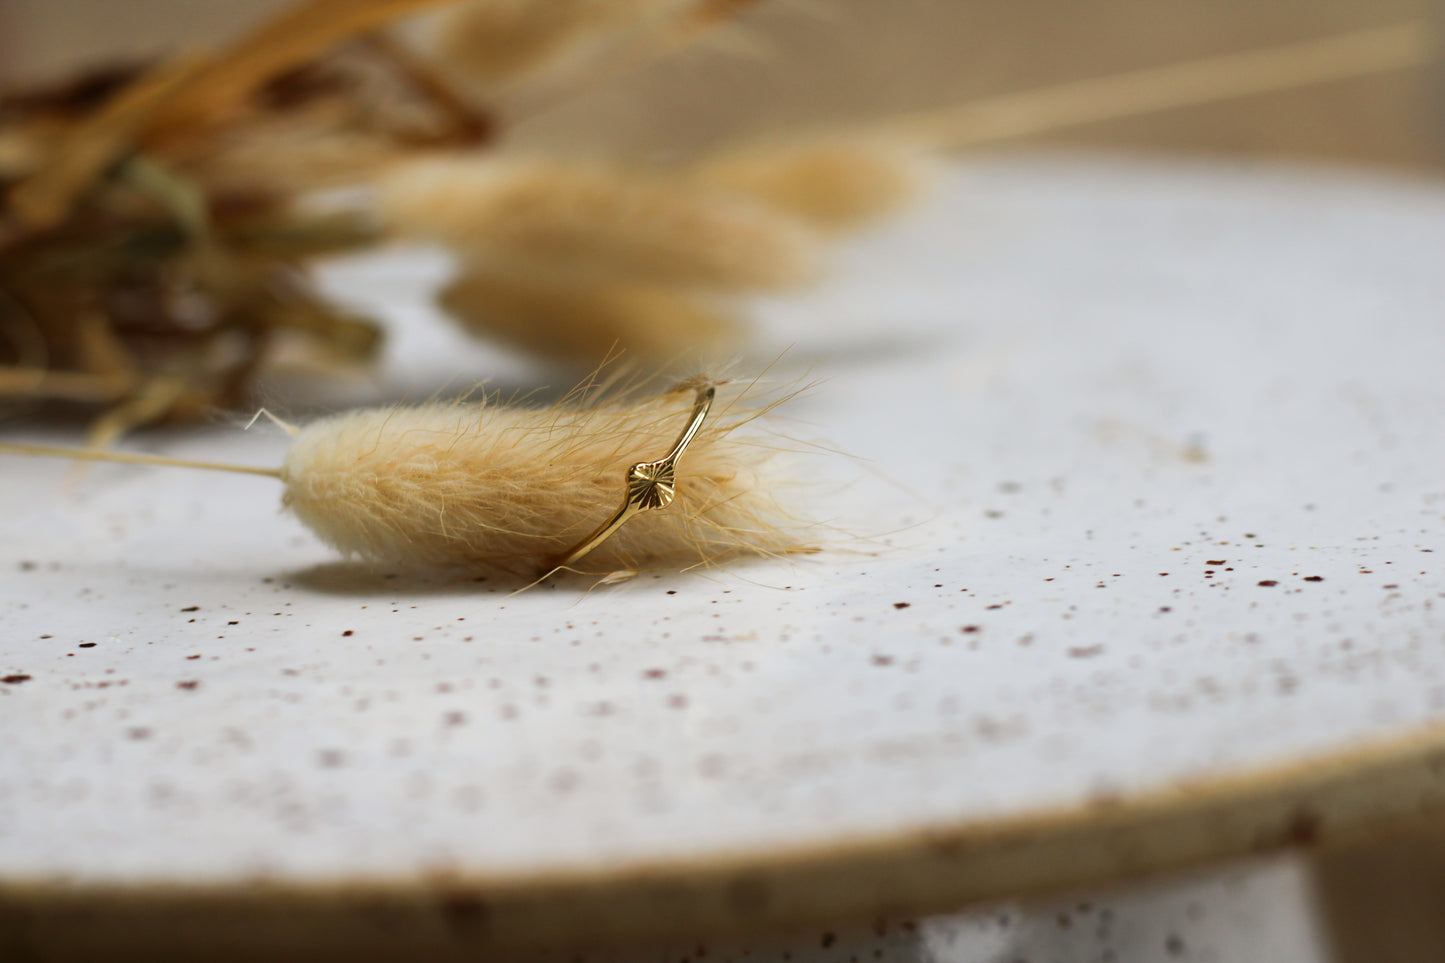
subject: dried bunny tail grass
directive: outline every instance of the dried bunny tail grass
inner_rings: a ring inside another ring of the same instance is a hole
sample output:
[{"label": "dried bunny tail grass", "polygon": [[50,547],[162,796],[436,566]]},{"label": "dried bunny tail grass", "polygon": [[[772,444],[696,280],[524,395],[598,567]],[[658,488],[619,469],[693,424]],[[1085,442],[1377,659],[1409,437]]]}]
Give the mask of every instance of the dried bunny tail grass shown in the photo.
[{"label": "dried bunny tail grass", "polygon": [[414,150],[360,130],[316,125],[304,116],[281,115],[254,119],[244,130],[226,131],[197,142],[181,160],[186,173],[202,180],[215,192],[258,193],[280,190],[296,194],[336,187],[349,187],[368,181],[378,168],[407,158]]},{"label": "dried bunny tail grass", "polygon": [[568,64],[606,41],[619,26],[642,25],[668,16],[690,4],[688,0],[472,0],[444,11],[433,24],[429,44],[439,59],[460,76],[483,87],[493,87]]},{"label": "dried bunny tail grass", "polygon": [[544,276],[568,276],[595,281],[617,279],[717,290],[764,290],[795,286],[815,276],[818,247],[814,234],[798,221],[750,200],[681,183],[628,174],[597,165],[536,160],[487,160],[457,157],[401,165],[381,180],[376,193],[380,213],[389,226],[400,233],[440,241],[481,259]]},{"label": "dried bunny tail grass", "polygon": [[[616,512],[623,499],[625,473],[632,464],[668,453],[692,403],[691,391],[593,407],[570,404],[544,410],[522,410],[485,401],[343,414],[302,429],[282,467],[283,503],[325,541],[343,553],[414,566],[461,568],[482,573],[536,576]],[[715,412],[691,442],[678,464],[676,499],[668,509],[638,515],[581,562],[588,571],[692,566],[744,555],[779,555],[813,550],[801,538],[806,526],[781,509],[774,495],[788,480],[777,463],[781,449],[764,434],[742,430],[759,412],[734,405]]]},{"label": "dried bunny tail grass", "polygon": [[675,364],[680,359],[709,359],[741,342],[744,328],[739,320],[713,308],[702,300],[650,285],[621,283],[587,284],[547,283],[479,266],[469,266],[438,295],[441,306],[468,330],[574,368],[593,369],[621,351],[627,359],[653,367]]},{"label": "dried bunny tail grass", "polygon": [[930,152],[914,142],[895,137],[834,135],[753,145],[713,156],[690,171],[691,180],[703,186],[748,196],[795,217],[822,231],[837,232],[860,227],[898,209],[921,192],[934,165]]}]

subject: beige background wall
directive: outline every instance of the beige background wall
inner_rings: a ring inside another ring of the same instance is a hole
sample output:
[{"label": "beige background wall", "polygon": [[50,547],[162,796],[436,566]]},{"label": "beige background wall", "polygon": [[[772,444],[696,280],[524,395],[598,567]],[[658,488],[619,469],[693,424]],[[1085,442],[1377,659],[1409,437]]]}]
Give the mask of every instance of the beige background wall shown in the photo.
[{"label": "beige background wall", "polygon": [[[617,83],[591,89],[520,126],[519,137],[554,144],[691,151],[731,131],[768,129],[803,121],[875,115],[1049,83],[1421,17],[1441,18],[1442,0],[767,0],[713,47]],[[1415,166],[1440,166],[1445,139],[1445,84],[1439,71],[1413,71],[1099,125],[1050,138],[1057,142],[1137,148],[1298,155]],[[279,0],[0,0],[0,78],[55,74],[100,51],[135,52],[156,49],[180,39],[215,38],[251,22]]]}]

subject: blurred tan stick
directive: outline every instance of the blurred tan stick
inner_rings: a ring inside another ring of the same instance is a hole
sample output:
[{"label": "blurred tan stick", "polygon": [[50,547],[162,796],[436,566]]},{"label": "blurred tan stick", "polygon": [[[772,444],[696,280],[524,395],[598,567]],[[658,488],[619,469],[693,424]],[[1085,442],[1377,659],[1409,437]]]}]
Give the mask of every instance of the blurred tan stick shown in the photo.
[{"label": "blurred tan stick", "polygon": [[115,402],[134,390],[140,381],[133,376],[125,374],[98,374],[0,366],[0,399],[24,398],[29,399],[51,399],[84,402]]},{"label": "blurred tan stick", "polygon": [[880,127],[884,132],[914,138],[936,147],[953,148],[1004,141],[1087,124],[1420,66],[1428,62],[1432,49],[1432,34],[1424,21],[1413,21],[1281,46],[1214,57],[983,99],[950,108],[917,112],[884,122]]},{"label": "blurred tan stick", "polygon": [[490,118],[470,104],[438,69],[384,32],[371,32],[362,37],[360,42],[375,52],[403,75],[408,83],[449,118],[455,130],[454,136],[469,144],[481,144],[491,133]]},{"label": "blurred tan stick", "polygon": [[223,113],[265,81],[316,56],[343,41],[378,28],[399,18],[453,0],[311,0],[288,7],[228,48],[220,51],[179,96],[172,98],[153,120],[153,129],[161,133],[164,128],[191,124],[212,113]]}]

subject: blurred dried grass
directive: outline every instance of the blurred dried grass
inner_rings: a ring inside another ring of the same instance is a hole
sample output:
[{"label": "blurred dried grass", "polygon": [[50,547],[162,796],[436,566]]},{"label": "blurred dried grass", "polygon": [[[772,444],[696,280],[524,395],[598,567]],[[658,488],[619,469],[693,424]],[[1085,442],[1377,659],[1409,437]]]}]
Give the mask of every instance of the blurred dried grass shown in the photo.
[{"label": "blurred dried grass", "polygon": [[[1212,0],[771,0],[715,42],[719,54],[670,62],[577,95],[523,120],[512,135],[522,145],[606,153],[694,153],[714,144],[725,134],[783,129],[800,121],[866,117],[1414,18],[1439,16],[1439,0]],[[1298,156],[1439,169],[1445,161],[1440,71],[1414,70],[1121,121],[1100,123],[1040,139],[1074,145]],[[182,40],[217,39],[258,18],[278,0],[127,0],[8,0],[0,9],[0,70],[12,76],[54,73],[102,51],[146,51]]]},{"label": "blurred dried grass", "polygon": [[[714,357],[742,342],[743,318],[728,306],[742,294],[796,285],[813,277],[819,243],[899,205],[922,176],[930,151],[1042,133],[1073,144],[1278,153],[1423,166],[1432,163],[1425,89],[1431,38],[1411,0],[1376,0],[1368,12],[1304,22],[1225,21],[1147,9],[1141,0],[1100,0],[1064,10],[1047,1],[801,5],[801,0],[495,0],[458,6],[442,0],[296,0],[238,27],[232,0],[182,6],[168,19],[159,0],[127,5],[130,28],[99,44],[79,29],[113,19],[116,7],[57,0],[43,6],[0,7],[13,21],[1,36],[30,58],[7,62],[17,84],[3,96],[0,292],[7,335],[0,392],[17,399],[104,404],[91,441],[102,445],[132,427],[241,404],[268,361],[295,348],[317,370],[365,364],[378,352],[380,327],[330,304],[304,280],[309,260],[402,237],[432,238],[455,250],[459,272],[440,300],[466,328],[586,369],[619,350],[650,367]],[[355,188],[334,212],[303,203],[336,185]],[[77,61],[102,70],[47,90],[33,87],[73,73]],[[149,54],[159,58],[129,67],[104,65]],[[1210,39],[1207,24],[1232,31],[1233,40]]]}]

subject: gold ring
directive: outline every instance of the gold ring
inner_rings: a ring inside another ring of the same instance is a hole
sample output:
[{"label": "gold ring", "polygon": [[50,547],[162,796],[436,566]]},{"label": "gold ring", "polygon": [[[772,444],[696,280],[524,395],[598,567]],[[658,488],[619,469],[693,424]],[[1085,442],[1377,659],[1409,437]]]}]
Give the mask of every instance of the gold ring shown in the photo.
[{"label": "gold ring", "polygon": [[716,393],[714,384],[697,387],[694,407],[688,423],[668,454],[658,461],[637,463],[627,471],[624,503],[614,515],[559,559],[547,572],[548,576],[574,563],[598,547],[634,516],[644,512],[665,509],[673,502],[676,492],[676,462],[700,429],[708,414]]}]

